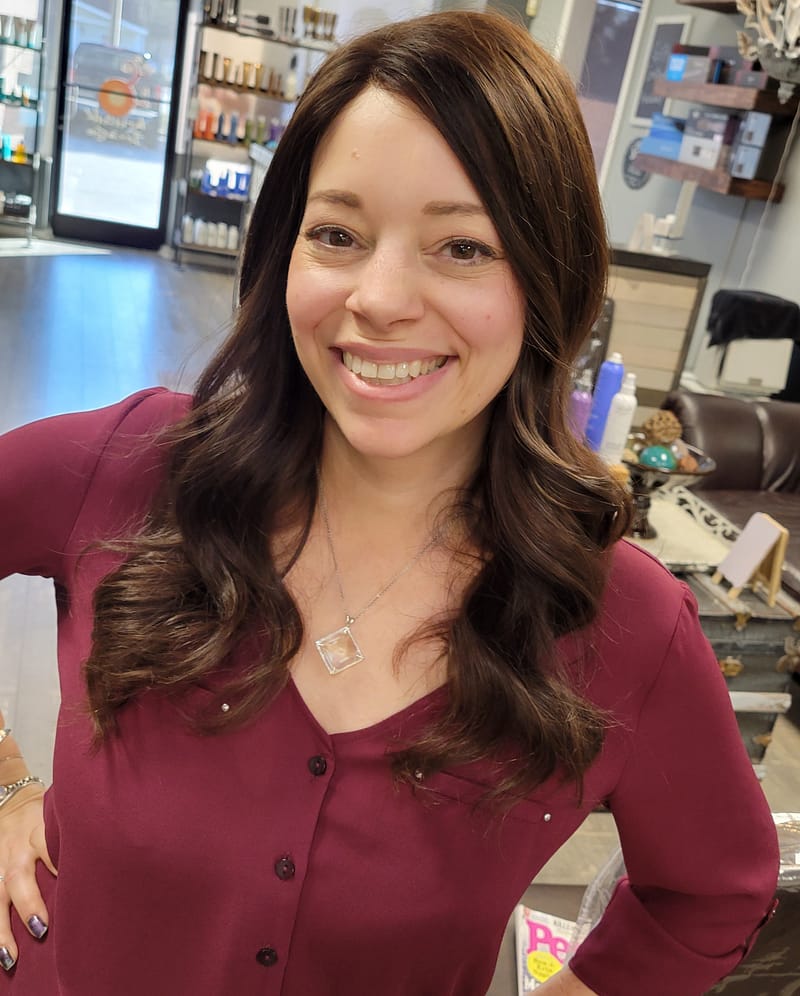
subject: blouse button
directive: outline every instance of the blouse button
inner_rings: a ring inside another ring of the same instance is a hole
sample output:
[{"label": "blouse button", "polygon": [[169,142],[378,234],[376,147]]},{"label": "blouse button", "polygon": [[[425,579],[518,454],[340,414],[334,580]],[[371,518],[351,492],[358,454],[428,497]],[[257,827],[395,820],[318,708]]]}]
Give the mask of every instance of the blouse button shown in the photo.
[{"label": "blouse button", "polygon": [[308,767],[311,773],[316,777],[324,775],[327,770],[327,761],[323,755],[314,755],[308,761]]},{"label": "blouse button", "polygon": [[274,948],[270,947],[264,947],[257,952],[256,959],[263,967],[272,967],[278,962],[278,955]]},{"label": "blouse button", "polygon": [[292,879],[295,875],[296,869],[295,865],[289,856],[284,856],[277,860],[274,866],[274,870],[276,875],[280,880],[285,881]]},{"label": "blouse button", "polygon": [[544,822],[550,822],[552,819],[552,815],[549,813],[545,813],[543,817]]}]

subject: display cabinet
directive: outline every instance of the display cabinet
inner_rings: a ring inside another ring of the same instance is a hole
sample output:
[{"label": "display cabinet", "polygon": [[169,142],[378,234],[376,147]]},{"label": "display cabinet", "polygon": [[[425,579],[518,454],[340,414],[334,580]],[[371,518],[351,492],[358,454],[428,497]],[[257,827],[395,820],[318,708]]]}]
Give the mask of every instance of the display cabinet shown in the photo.
[{"label": "display cabinet", "polygon": [[234,25],[204,21],[197,30],[192,63],[191,97],[185,135],[184,166],[178,188],[173,245],[178,262],[195,254],[235,259],[249,218],[250,208],[272,152],[278,142],[307,75],[335,44],[332,38],[295,34],[292,25],[286,25],[280,35],[256,18],[250,25],[241,21]]},{"label": "display cabinet", "polygon": [[42,101],[43,44],[41,22],[0,13],[0,145],[2,149],[0,164],[0,226],[24,227],[30,240],[36,220],[36,177],[39,165],[39,125],[43,108]]}]

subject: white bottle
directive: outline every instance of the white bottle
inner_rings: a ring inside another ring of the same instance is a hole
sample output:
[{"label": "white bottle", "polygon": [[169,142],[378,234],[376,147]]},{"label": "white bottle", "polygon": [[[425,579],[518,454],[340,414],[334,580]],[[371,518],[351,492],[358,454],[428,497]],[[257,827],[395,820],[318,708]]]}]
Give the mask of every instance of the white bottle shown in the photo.
[{"label": "white bottle", "polygon": [[297,65],[297,56],[293,54],[290,64],[290,70],[286,75],[282,97],[289,102],[296,100],[298,96],[298,77],[296,69]]},{"label": "white bottle", "polygon": [[201,218],[196,218],[194,224],[194,236],[193,241],[195,245],[207,245],[207,228],[205,220]]},{"label": "white bottle", "polygon": [[239,230],[237,226],[233,225],[228,227],[227,246],[228,250],[237,251],[239,244]]},{"label": "white bottle", "polygon": [[206,229],[206,240],[205,244],[209,247],[216,248],[217,244],[217,224],[214,222],[207,222]]},{"label": "white bottle", "polygon": [[217,230],[216,247],[223,249],[227,248],[228,227],[225,222],[219,222],[217,225]]},{"label": "white bottle", "polygon": [[625,448],[637,405],[636,390],[636,375],[632,373],[626,373],[620,390],[612,399],[598,454],[608,465],[619,464]]},{"label": "white bottle", "polygon": [[194,239],[194,218],[189,214],[185,214],[182,219],[181,234],[181,240],[183,244],[188,245],[193,243]]}]

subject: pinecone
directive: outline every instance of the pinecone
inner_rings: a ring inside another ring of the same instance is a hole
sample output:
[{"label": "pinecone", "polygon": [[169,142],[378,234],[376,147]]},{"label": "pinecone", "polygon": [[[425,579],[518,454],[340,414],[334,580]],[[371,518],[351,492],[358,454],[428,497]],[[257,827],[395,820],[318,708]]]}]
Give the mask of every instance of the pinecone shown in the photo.
[{"label": "pinecone", "polygon": [[668,446],[681,437],[682,430],[681,423],[671,411],[660,409],[644,422],[643,428],[648,444]]}]

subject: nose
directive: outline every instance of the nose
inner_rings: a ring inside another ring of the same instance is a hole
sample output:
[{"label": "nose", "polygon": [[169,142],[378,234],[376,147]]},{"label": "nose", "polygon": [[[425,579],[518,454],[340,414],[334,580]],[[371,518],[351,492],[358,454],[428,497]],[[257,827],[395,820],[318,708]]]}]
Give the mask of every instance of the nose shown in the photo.
[{"label": "nose", "polygon": [[376,331],[388,331],[398,322],[420,319],[424,313],[424,301],[418,264],[412,253],[408,251],[376,248],[358,270],[356,280],[345,302],[346,308]]}]

